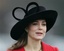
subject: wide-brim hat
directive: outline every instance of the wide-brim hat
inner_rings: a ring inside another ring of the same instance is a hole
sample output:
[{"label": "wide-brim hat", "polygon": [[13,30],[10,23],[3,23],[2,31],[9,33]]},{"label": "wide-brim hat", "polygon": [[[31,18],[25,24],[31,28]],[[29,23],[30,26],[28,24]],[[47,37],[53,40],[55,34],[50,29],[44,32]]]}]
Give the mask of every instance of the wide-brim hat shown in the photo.
[{"label": "wide-brim hat", "polygon": [[[56,20],[58,14],[57,11],[53,10],[46,10],[45,7],[41,6],[39,6],[36,2],[32,2],[28,4],[26,8],[26,10],[20,7],[18,7],[14,8],[12,13],[14,18],[19,21],[12,27],[12,28],[10,33],[12,38],[15,40],[18,40],[22,35],[25,31],[25,29],[28,25],[36,20],[41,19],[45,19],[47,24],[47,32],[52,28]],[[25,15],[23,19],[19,19],[15,17],[14,13],[16,9],[22,9],[25,13]],[[36,7],[34,7],[29,10],[28,9],[30,5],[36,5]]]}]

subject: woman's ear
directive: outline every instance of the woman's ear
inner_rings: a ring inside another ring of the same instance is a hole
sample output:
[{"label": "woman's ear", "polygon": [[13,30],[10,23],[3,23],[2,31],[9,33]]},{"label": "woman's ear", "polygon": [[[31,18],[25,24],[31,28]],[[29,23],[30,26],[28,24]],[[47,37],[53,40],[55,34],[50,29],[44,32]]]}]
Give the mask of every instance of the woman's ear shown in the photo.
[{"label": "woman's ear", "polygon": [[28,32],[28,28],[26,26],[25,31]]}]

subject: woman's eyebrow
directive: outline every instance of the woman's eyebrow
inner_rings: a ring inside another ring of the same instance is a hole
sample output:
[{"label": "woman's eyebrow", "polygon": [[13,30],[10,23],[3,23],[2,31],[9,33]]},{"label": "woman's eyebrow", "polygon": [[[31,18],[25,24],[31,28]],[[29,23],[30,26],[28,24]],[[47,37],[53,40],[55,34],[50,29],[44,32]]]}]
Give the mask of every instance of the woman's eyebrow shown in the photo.
[{"label": "woman's eyebrow", "polygon": [[42,20],[42,22],[47,22],[44,20]]}]

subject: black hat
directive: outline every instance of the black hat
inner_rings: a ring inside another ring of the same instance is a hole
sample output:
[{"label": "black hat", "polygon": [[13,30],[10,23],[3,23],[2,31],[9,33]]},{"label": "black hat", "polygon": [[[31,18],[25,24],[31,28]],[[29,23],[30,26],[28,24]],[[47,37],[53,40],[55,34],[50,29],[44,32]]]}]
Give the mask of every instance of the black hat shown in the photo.
[{"label": "black hat", "polygon": [[[12,27],[14,28],[12,28],[10,33],[11,35],[11,36],[14,40],[18,40],[22,35],[24,32],[27,25],[36,20],[41,19],[45,19],[47,24],[47,32],[52,28],[56,20],[58,13],[54,10],[46,10],[45,7],[41,6],[40,6],[35,2],[31,2],[27,5],[26,10],[20,7],[18,7],[14,8],[12,13],[14,18],[19,21]],[[15,17],[14,13],[16,9],[22,9],[25,13],[25,15],[23,19],[19,19]],[[28,11],[29,6],[31,6],[32,5],[36,5],[36,7],[34,7],[29,10]]]}]

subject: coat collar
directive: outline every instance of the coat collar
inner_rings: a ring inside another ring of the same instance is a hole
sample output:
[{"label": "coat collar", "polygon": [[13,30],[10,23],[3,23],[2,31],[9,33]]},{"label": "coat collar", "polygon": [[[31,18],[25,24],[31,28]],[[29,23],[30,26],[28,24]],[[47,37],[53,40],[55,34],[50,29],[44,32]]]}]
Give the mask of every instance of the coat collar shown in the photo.
[{"label": "coat collar", "polygon": [[[41,43],[42,47],[42,51],[58,51],[57,48],[55,48],[43,42]],[[14,50],[12,51],[25,51],[24,47],[22,47],[22,48]]]}]

